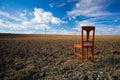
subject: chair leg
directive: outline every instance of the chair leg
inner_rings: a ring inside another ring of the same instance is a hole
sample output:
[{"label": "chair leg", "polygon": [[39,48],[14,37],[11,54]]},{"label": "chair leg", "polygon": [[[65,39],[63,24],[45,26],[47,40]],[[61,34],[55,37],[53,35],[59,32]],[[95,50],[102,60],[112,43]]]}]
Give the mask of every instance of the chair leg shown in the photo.
[{"label": "chair leg", "polygon": [[86,48],[86,56],[88,59],[88,48]]},{"label": "chair leg", "polygon": [[83,64],[84,62],[84,58],[83,53],[83,49],[82,49],[80,54],[76,54],[76,49],[78,48],[74,46],[74,56],[75,60],[78,55],[81,59],[82,61]]}]

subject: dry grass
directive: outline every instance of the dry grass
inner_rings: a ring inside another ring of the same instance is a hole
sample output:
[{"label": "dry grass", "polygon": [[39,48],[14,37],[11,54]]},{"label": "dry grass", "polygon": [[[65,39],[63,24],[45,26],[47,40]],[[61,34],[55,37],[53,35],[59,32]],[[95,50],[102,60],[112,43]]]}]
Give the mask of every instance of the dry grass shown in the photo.
[{"label": "dry grass", "polygon": [[85,63],[81,65],[81,61],[79,58],[75,59],[74,60],[73,53],[73,45],[80,42],[80,36],[68,35],[14,35],[9,35],[1,34],[0,37],[0,79],[17,79],[24,80],[22,79],[29,80],[49,80],[47,79],[54,80],[74,80],[72,79],[79,80],[102,80],[104,79],[109,80],[116,79],[120,79],[120,36],[96,36],[95,41],[94,53],[95,55],[95,61],[93,64],[89,59],[85,59]]}]

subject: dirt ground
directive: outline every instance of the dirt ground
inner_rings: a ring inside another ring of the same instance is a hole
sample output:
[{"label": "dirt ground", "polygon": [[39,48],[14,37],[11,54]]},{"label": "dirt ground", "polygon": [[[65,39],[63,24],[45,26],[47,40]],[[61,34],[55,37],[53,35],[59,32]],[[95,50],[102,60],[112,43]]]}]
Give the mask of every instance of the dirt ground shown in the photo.
[{"label": "dirt ground", "polygon": [[94,53],[95,62],[94,63],[90,61],[90,59],[85,58],[85,61],[83,65],[81,62],[81,60],[78,56],[76,60],[75,58],[74,60],[73,49],[74,44],[76,44],[80,42],[80,36],[76,36],[54,35],[25,35],[7,34],[0,34],[0,80],[120,80],[120,36],[95,36],[95,40]]}]

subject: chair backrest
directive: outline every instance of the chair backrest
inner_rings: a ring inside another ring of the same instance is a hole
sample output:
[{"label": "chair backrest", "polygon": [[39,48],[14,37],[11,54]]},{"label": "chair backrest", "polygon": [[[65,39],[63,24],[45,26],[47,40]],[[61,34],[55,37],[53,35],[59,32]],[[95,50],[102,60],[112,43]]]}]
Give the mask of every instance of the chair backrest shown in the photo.
[{"label": "chair backrest", "polygon": [[[82,26],[82,32],[81,30],[82,34],[81,32],[82,39],[81,37],[82,44],[83,42],[92,42],[93,46],[94,44],[94,39],[95,31],[95,27],[93,26]],[[91,35],[92,39],[90,41],[90,37]],[[86,41],[84,39],[84,37],[86,37]],[[86,35],[83,34],[85,34],[84,31],[86,32]],[[89,33],[92,32],[92,34]]]}]

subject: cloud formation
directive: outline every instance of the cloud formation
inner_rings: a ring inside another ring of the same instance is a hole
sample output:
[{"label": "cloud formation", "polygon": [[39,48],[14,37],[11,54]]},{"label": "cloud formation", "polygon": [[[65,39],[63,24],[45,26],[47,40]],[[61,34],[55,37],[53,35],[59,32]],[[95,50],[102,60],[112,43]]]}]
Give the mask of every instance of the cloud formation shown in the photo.
[{"label": "cloud formation", "polygon": [[[84,26],[95,26],[95,34],[100,35],[119,35],[120,27],[120,26],[113,25],[107,24],[103,24],[94,20],[98,19],[97,18],[93,18],[91,19],[83,20],[78,22],[77,24],[76,22],[76,27],[72,28],[74,30],[81,32],[81,27]],[[80,34],[80,33],[79,32],[79,34]]]},{"label": "cloud formation", "polygon": [[[45,29],[47,30],[47,33],[52,34],[80,34],[81,28],[81,26],[89,25],[90,26],[95,26],[96,28],[96,34],[120,34],[120,20],[119,15],[120,17],[119,9],[115,9],[119,6],[118,0],[60,0],[62,1],[59,0],[55,1],[51,1],[47,3],[50,5],[44,6],[46,5],[45,1],[40,2],[42,3],[41,8],[37,8],[37,7],[41,7],[40,6],[35,4],[35,6],[33,6],[29,4],[23,4],[25,5],[29,5],[29,7],[24,7],[24,9],[21,8],[23,7],[18,7],[17,2],[16,0],[15,8],[11,9],[11,7],[7,8],[5,7],[0,9],[0,32],[17,33],[40,33],[44,33]],[[9,3],[7,4],[11,6]],[[57,17],[55,16],[56,14],[57,16]],[[35,7],[36,6],[36,9]],[[16,9],[18,10],[15,10]]]},{"label": "cloud formation", "polygon": [[67,15],[70,16],[79,16],[92,17],[100,16],[109,15],[110,13],[105,11],[104,8],[103,4],[104,6],[105,2],[105,0],[103,3],[103,0],[79,0],[75,5],[73,9],[72,10],[67,12]]},{"label": "cloud formation", "polygon": [[34,19],[33,17],[32,22],[43,23],[49,23],[49,22],[53,24],[59,24],[63,21],[58,18],[53,16],[54,15],[50,12],[47,12],[40,8],[35,8],[33,14],[34,12]]},{"label": "cloud formation", "polygon": [[0,10],[0,15],[5,16],[3,17],[9,18],[13,20],[20,21],[22,21],[22,19],[21,19],[9,14],[10,13],[6,12]]},{"label": "cloud formation", "polygon": [[[79,0],[74,6],[71,11],[67,11],[67,17],[68,15],[69,19],[72,19],[72,17],[76,17],[76,19],[77,23],[76,23],[75,27],[72,28],[72,29],[80,32],[81,30],[81,26],[95,26],[96,28],[96,34],[109,35],[109,34],[113,35],[120,34],[119,32],[120,28],[119,27],[118,28],[119,24],[116,25],[116,24],[119,20],[118,16],[120,16],[118,13],[108,11],[107,8],[108,7],[110,3],[107,2],[110,0]],[[82,19],[78,20],[77,19],[78,17]]]},{"label": "cloud formation", "polygon": [[[4,19],[0,19],[0,24],[2,29],[3,28],[9,29],[9,31],[18,30],[18,31],[30,29],[33,30],[34,33],[34,30],[41,30],[41,31],[45,29],[53,31],[52,30],[52,28],[49,24],[53,25],[51,24],[57,25],[62,23],[66,23],[59,18],[56,17],[55,18],[51,12],[44,11],[42,8],[34,8],[33,15],[32,15],[33,17],[32,18],[28,18],[27,15],[27,13],[24,13],[20,12],[19,15],[20,18],[17,18],[17,16],[12,16],[8,13],[3,11],[0,11],[0,16],[2,16],[6,17],[6,19],[2,18]],[[13,19],[15,21],[20,21],[16,23],[17,22],[13,22],[8,19]],[[32,32],[31,30],[30,32]]]}]

